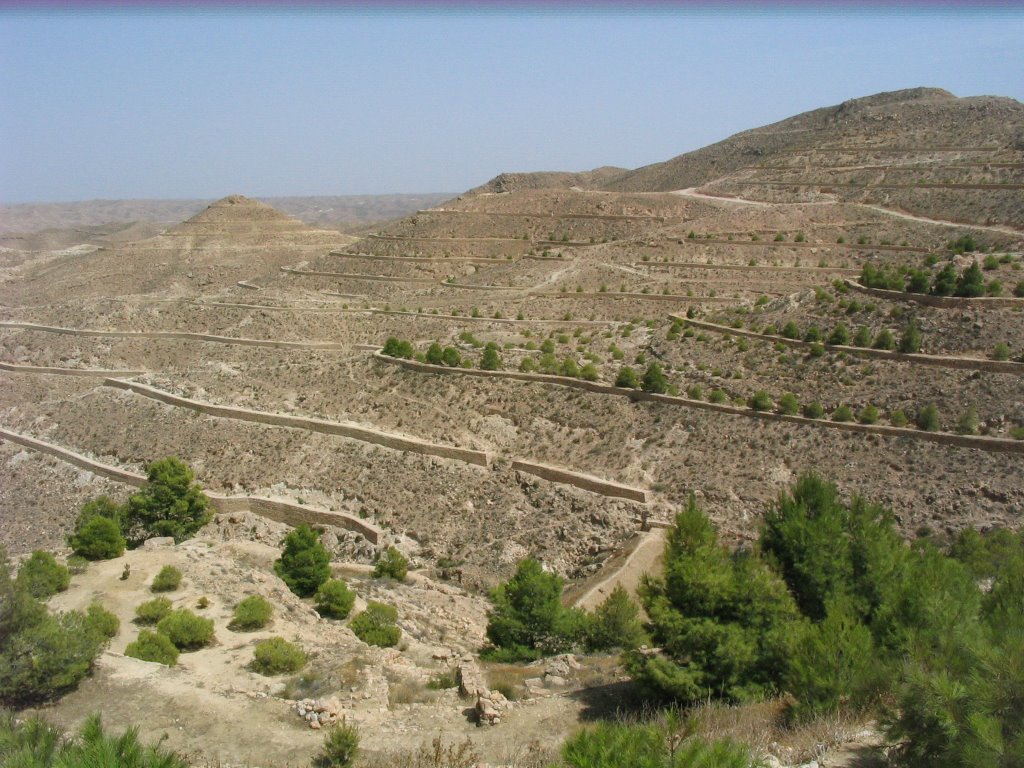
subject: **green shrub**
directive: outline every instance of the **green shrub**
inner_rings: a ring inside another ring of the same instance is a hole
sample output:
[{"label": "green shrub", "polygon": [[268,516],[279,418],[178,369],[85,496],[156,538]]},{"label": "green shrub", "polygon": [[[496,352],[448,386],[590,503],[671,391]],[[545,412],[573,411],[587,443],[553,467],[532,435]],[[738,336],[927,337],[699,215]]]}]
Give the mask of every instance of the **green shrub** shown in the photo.
[{"label": "green shrub", "polygon": [[394,546],[389,546],[383,552],[379,553],[372,573],[374,578],[390,578],[399,581],[405,581],[409,565],[408,559]]},{"label": "green shrub", "polygon": [[34,550],[28,559],[22,562],[17,575],[17,585],[35,598],[45,600],[58,592],[66,590],[70,583],[70,572],[66,567],[57,563],[55,557],[49,552],[41,550]]},{"label": "green shrub", "polygon": [[645,371],[641,384],[643,391],[652,393],[663,394],[667,392],[668,388],[668,381],[660,365],[655,362],[651,362]]},{"label": "green shrub", "polygon": [[564,608],[561,603],[563,580],[556,574],[545,571],[537,560],[528,558],[519,562],[516,572],[510,580],[491,590],[489,597],[493,606],[488,615],[487,637],[494,648],[503,650],[502,660],[527,660],[567,650],[581,637],[585,628],[582,613]]},{"label": "green shrub", "polygon": [[444,362],[443,353],[443,349],[439,343],[435,342],[429,346],[425,355],[425,361],[430,364],[437,365],[442,365]]},{"label": "green shrub", "polygon": [[1019,281],[1015,286],[1013,292],[1013,296],[1020,298],[1024,298],[1024,281]]},{"label": "green shrub", "polygon": [[891,425],[898,427],[906,427],[909,422],[908,418],[903,410],[897,409],[891,413],[889,418]]},{"label": "green shrub", "polygon": [[322,584],[316,593],[315,602],[316,609],[321,616],[336,619],[344,619],[348,617],[354,605],[356,595],[342,579],[330,579]]},{"label": "green shrub", "polygon": [[115,558],[123,554],[126,546],[126,542],[116,521],[107,517],[96,515],[91,517],[76,529],[75,533],[68,537],[68,543],[76,554],[89,560],[101,560]]},{"label": "green shrub", "polygon": [[748,402],[748,406],[752,409],[758,411],[767,411],[772,409],[773,405],[771,398],[765,390],[759,390],[751,396]]},{"label": "green shrub", "polygon": [[170,600],[164,597],[159,597],[140,604],[136,609],[136,622],[142,624],[156,624],[171,612],[173,606]]},{"label": "green shrub", "polygon": [[1009,359],[1010,353],[1008,345],[1003,342],[998,342],[994,347],[992,355],[993,359],[999,361],[1005,361]]},{"label": "green shrub", "polygon": [[157,631],[164,635],[180,650],[187,651],[196,650],[206,645],[213,639],[214,629],[213,621],[198,616],[187,609],[177,609],[168,614],[157,623]]},{"label": "green shrub", "polygon": [[816,326],[812,326],[805,332],[803,340],[810,343],[822,341],[822,335],[820,329]]},{"label": "green shrub", "polygon": [[166,564],[159,572],[154,579],[150,588],[152,592],[164,592],[175,591],[178,587],[182,579],[182,575],[180,571],[172,566]]},{"label": "green shrub", "polygon": [[958,278],[954,292],[954,295],[960,297],[979,297],[985,294],[984,278],[981,269],[976,261],[970,264]]},{"label": "green shrub", "polygon": [[644,687],[684,703],[705,700],[710,691],[733,701],[757,700],[778,691],[792,649],[793,629],[800,615],[783,581],[760,560],[749,553],[732,554],[718,542],[716,531],[692,496],[685,510],[678,514],[668,534],[663,557],[664,577],[646,580],[640,595],[650,620],[653,644],[663,650],[658,656],[634,652],[626,656],[629,671]]},{"label": "green shrub", "polygon": [[0,704],[19,705],[39,702],[59,694],[75,686],[91,671],[94,660],[107,642],[105,622],[76,611],[53,615],[49,614],[44,604],[30,592],[27,580],[21,581],[11,578],[10,564],[5,550],[0,546]]},{"label": "green shrub", "polygon": [[957,275],[954,267],[952,263],[947,263],[938,271],[932,284],[931,293],[938,296],[948,296],[953,295],[957,285]]},{"label": "green shrub", "polygon": [[120,627],[120,622],[116,615],[105,609],[97,602],[92,602],[87,609],[86,614],[87,620],[91,627],[103,637],[109,639],[117,635]]},{"label": "green shrub", "polygon": [[709,742],[674,728],[640,724],[599,723],[593,727],[580,731],[566,741],[562,748],[562,759],[568,768],[747,768],[760,765],[745,746],[726,741]]},{"label": "green shrub", "polygon": [[806,418],[815,419],[821,419],[824,415],[824,408],[819,402],[815,401],[806,405],[803,410],[803,414]]},{"label": "green shrub", "polygon": [[851,408],[845,404],[840,404],[833,412],[831,418],[833,421],[840,422],[848,422],[853,420],[853,413]]},{"label": "green shrub", "polygon": [[785,393],[780,399],[778,405],[779,412],[786,415],[793,415],[798,414],[800,409],[799,402],[793,393]]},{"label": "green shrub", "polygon": [[125,655],[147,661],[172,666],[176,665],[180,651],[169,638],[161,633],[143,629],[139,634],[138,638],[127,646],[125,650]]},{"label": "green shrub", "polygon": [[137,728],[129,728],[120,737],[104,733],[99,714],[88,716],[75,738],[65,738],[61,731],[34,716],[20,721],[12,715],[0,715],[0,763],[7,767],[32,768],[187,768],[186,761],[159,745],[145,746],[138,741]]},{"label": "green shrub", "polygon": [[480,362],[480,369],[483,370],[493,371],[500,370],[502,366],[498,345],[494,342],[489,342],[485,345]]},{"label": "green shrub", "polygon": [[977,434],[979,427],[979,419],[977,409],[973,406],[969,406],[961,416],[957,424],[956,431],[960,434],[969,435],[973,435]]},{"label": "green shrub", "polygon": [[591,362],[582,367],[579,372],[579,377],[585,381],[596,382],[599,377],[599,372],[595,364]]},{"label": "green shrub", "polygon": [[891,331],[887,328],[883,328],[878,332],[872,345],[875,349],[890,350],[894,349],[895,345],[895,340]]},{"label": "green shrub", "polygon": [[711,391],[708,396],[708,401],[712,403],[719,404],[725,403],[727,399],[727,394],[720,388]]},{"label": "green shrub", "polygon": [[299,646],[280,637],[274,637],[256,642],[251,668],[258,673],[269,676],[298,672],[307,662],[307,656]]},{"label": "green shrub", "polygon": [[870,330],[867,326],[861,325],[858,329],[853,338],[852,343],[855,346],[866,348],[870,347],[872,342],[871,334]]},{"label": "green shrub", "polygon": [[319,768],[350,768],[353,764],[358,753],[359,737],[359,730],[354,726],[343,722],[328,731],[325,737],[322,751],[315,763]]},{"label": "green shrub", "polygon": [[874,406],[869,404],[863,408],[858,415],[858,423],[870,425],[877,423],[879,416],[879,410]]},{"label": "green shrub", "polygon": [[789,339],[800,339],[800,332],[799,328],[794,321],[788,321],[784,326],[781,332],[782,336]]},{"label": "green shrub", "polygon": [[445,366],[455,368],[460,367],[462,361],[461,358],[461,353],[454,347],[450,346],[446,346],[442,353],[442,361]]},{"label": "green shrub", "polygon": [[393,647],[397,644],[401,636],[400,629],[396,626],[397,612],[394,607],[374,601],[369,601],[365,610],[354,617],[348,626],[358,638],[367,644],[382,647]]},{"label": "green shrub", "polygon": [[240,601],[235,607],[232,620],[228,625],[229,629],[246,631],[260,629],[267,625],[273,614],[273,605],[261,595],[250,595]]},{"label": "green shrub", "polygon": [[698,384],[694,384],[687,387],[686,394],[689,399],[696,400],[703,400],[703,388]]},{"label": "green shrub", "polygon": [[621,584],[617,584],[609,595],[588,618],[586,630],[586,645],[590,651],[599,651],[616,649],[631,650],[646,644],[647,638],[640,620],[639,609]]},{"label": "green shrub", "polygon": [[537,362],[531,357],[527,357],[522,358],[519,367],[519,371],[526,373],[532,373],[536,371],[537,367]]},{"label": "green shrub", "polygon": [[937,431],[940,427],[939,415],[937,408],[934,404],[929,404],[918,410],[915,420],[916,425],[919,429],[927,431]]},{"label": "green shrub", "polygon": [[615,387],[634,389],[640,385],[635,372],[630,366],[623,366],[618,373],[615,382]]},{"label": "green shrub", "polygon": [[840,322],[833,330],[829,337],[828,342],[831,345],[847,345],[849,342],[849,332],[845,325]]},{"label": "green shrub", "polygon": [[922,342],[922,336],[915,321],[911,320],[900,340],[898,349],[902,353],[920,353]]},{"label": "green shrub", "polygon": [[290,590],[301,597],[307,597],[313,595],[322,583],[330,577],[330,557],[320,541],[318,536],[309,525],[303,524],[290,532],[284,539],[284,548],[281,556],[274,564],[275,573],[287,584]]},{"label": "green shrub", "polygon": [[810,357],[814,358],[818,358],[822,357],[825,353],[825,349],[822,343],[812,343],[809,348],[808,353]]},{"label": "green shrub", "polygon": [[562,363],[560,373],[563,376],[573,378],[577,378],[579,374],[579,367],[576,361],[571,358],[565,358]]},{"label": "green shrub", "polygon": [[208,499],[196,483],[191,469],[177,458],[170,457],[150,463],[147,467],[147,482],[141,489],[130,497],[123,514],[122,532],[130,545],[135,546],[152,537],[172,536],[177,542],[190,538],[212,518]]}]

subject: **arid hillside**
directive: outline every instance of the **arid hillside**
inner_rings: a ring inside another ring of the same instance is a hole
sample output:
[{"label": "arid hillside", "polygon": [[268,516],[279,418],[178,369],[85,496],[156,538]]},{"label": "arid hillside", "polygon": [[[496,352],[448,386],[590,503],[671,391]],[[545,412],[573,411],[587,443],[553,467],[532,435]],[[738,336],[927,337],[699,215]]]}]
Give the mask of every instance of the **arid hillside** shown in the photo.
[{"label": "arid hillside", "polygon": [[[1012,100],[918,89],[848,101],[741,134],[665,163],[631,172],[605,168],[583,174],[503,174],[488,184],[354,236],[316,228],[261,202],[233,195],[144,240],[3,253],[0,267],[0,542],[18,556],[40,546],[62,550],[81,503],[102,492],[124,499],[150,461],[173,454],[186,460],[214,499],[220,516],[198,541],[152,554],[185,570],[190,601],[209,594],[225,646],[196,654],[193,666],[157,674],[119,656],[128,636],[122,631],[91,693],[126,696],[111,717],[127,724],[148,691],[189,692],[199,704],[160,709],[161,723],[182,719],[211,734],[210,761],[241,753],[235,740],[266,730],[273,760],[285,761],[293,722],[284,688],[239,671],[222,685],[210,665],[239,662],[243,642],[225,629],[232,583],[278,587],[270,567],[287,524],[310,521],[330,532],[336,569],[354,573],[361,592],[398,604],[409,649],[359,654],[361,667],[339,669],[360,643],[341,625],[323,626],[297,598],[280,623],[315,647],[361,723],[374,727],[371,749],[386,751],[391,736],[413,747],[436,726],[464,732],[453,693],[404,704],[399,689],[407,677],[420,684],[481,641],[488,588],[509,577],[519,560],[532,554],[570,582],[569,599],[589,600],[615,582],[635,591],[644,570],[656,563],[661,531],[693,493],[730,543],[753,541],[772,502],[808,469],[834,480],[845,498],[864,496],[890,508],[903,537],[944,540],[964,528],[1021,527],[1024,515],[1024,106]],[[501,728],[553,728],[561,737],[586,715],[586,673],[611,686],[613,659],[571,676],[574,694],[517,682],[524,695]],[[365,577],[375,554],[390,544],[408,555],[418,576],[411,585],[388,587]],[[204,722],[204,711],[228,718],[226,700],[254,718],[240,734]],[[486,758],[496,762],[513,743],[495,729],[482,738]],[[127,619],[142,578],[112,591]],[[58,713],[68,723],[80,718],[87,686]],[[204,750],[186,728],[171,739],[176,746]],[[84,581],[97,591],[114,570],[104,565]],[[139,572],[152,570],[141,550],[128,555]],[[228,581],[208,577],[207,559]]]}]

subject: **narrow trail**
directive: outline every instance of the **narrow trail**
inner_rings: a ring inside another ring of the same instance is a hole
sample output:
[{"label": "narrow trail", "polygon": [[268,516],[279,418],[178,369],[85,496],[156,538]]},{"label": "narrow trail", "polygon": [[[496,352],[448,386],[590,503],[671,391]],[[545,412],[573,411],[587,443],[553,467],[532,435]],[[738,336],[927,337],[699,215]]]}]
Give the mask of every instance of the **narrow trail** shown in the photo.
[{"label": "narrow trail", "polygon": [[1017,236],[1024,236],[1024,229],[1019,229],[1007,226],[991,225],[984,225],[950,221],[919,216],[875,205],[860,203],[860,206],[894,217],[929,224],[960,228],[966,228],[997,232]]},{"label": "narrow trail", "polygon": [[575,602],[575,607],[592,611],[606,599],[616,586],[622,586],[631,596],[636,597],[643,573],[656,573],[663,553],[667,529],[659,527],[640,534],[642,538],[622,564],[609,574],[601,581],[582,594]]},{"label": "narrow trail", "polygon": [[674,190],[670,194],[702,200],[708,200],[720,202],[728,204],[753,206],[758,207],[772,207],[776,204],[757,201],[753,201],[740,198],[726,197],[716,196],[698,192],[696,187],[679,190]]}]

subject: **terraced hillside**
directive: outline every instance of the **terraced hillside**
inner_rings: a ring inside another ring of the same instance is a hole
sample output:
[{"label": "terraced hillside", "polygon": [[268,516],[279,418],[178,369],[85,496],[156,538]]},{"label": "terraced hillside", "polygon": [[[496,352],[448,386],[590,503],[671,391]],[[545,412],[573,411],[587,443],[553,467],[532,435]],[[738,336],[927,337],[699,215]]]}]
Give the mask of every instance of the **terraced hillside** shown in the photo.
[{"label": "terraced hillside", "polygon": [[[506,578],[529,553],[571,581],[568,597],[592,606],[613,582],[635,589],[642,569],[657,561],[659,531],[693,492],[734,543],[753,539],[767,505],[809,468],[892,509],[907,538],[995,526],[1020,527],[1024,510],[1024,194],[1021,188],[1023,105],[1003,99],[957,99],[942,91],[920,90],[861,99],[796,117],[644,170],[507,176],[358,238],[312,228],[259,202],[234,195],[155,237],[103,248],[5,253],[0,288],[0,542],[19,555],[38,547],[61,548],[80,504],[101,493],[124,499],[150,460],[177,454],[190,463],[220,513],[205,540],[162,556],[189,563],[191,580],[227,605],[205,574],[205,557],[233,557],[232,579],[253,563],[268,573],[285,525],[307,520],[327,529],[333,555],[364,580],[361,588],[398,602],[411,649],[375,656],[369,673],[345,672],[357,721],[374,724],[373,747],[433,722],[431,710],[388,713],[388,684],[380,670],[424,677],[438,670],[437,645],[469,653],[482,642],[485,589]],[[419,572],[413,586],[385,588],[364,577],[375,552],[394,543]],[[253,705],[232,689],[222,693],[277,735],[274,755],[289,754],[273,698]],[[568,698],[518,710],[523,726],[584,708]],[[189,671],[146,683],[96,682],[136,702],[153,686],[183,685]],[[314,639],[318,620],[299,605],[287,620]],[[427,593],[447,610],[436,623],[420,602]],[[195,712],[166,710],[161,716],[198,722]],[[357,641],[335,628],[347,655]],[[455,703],[448,701],[444,723],[454,729]],[[494,755],[509,745],[490,735]]]}]

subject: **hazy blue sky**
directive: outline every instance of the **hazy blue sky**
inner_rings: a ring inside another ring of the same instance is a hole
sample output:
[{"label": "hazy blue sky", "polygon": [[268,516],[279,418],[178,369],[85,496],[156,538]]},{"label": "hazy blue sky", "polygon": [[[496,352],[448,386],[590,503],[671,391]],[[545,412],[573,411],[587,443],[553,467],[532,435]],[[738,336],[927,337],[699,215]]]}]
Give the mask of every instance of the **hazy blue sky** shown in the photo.
[{"label": "hazy blue sky", "polygon": [[583,170],[602,165],[635,167],[664,159],[792,114],[875,92],[922,85],[946,88],[958,95],[997,94],[1024,100],[1024,7],[999,11],[880,11],[813,9],[729,12],[723,8],[572,12],[565,6],[517,13],[505,11],[217,11],[50,12],[0,10],[0,202],[128,198],[215,197],[234,192],[259,196],[461,191],[504,171]]}]

